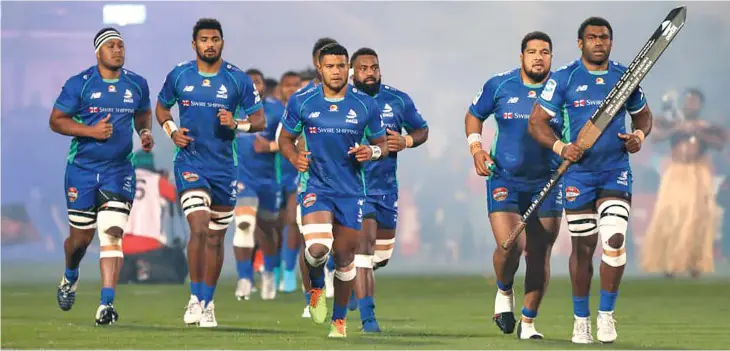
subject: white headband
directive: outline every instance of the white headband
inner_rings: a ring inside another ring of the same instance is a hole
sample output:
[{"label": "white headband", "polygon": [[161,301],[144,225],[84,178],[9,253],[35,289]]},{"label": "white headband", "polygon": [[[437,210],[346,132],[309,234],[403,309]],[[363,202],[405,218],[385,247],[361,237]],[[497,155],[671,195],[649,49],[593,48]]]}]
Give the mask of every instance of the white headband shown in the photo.
[{"label": "white headband", "polygon": [[122,40],[121,34],[117,31],[113,29],[108,29],[97,37],[94,42],[95,50],[95,54],[99,50],[102,45],[109,40],[116,39]]}]

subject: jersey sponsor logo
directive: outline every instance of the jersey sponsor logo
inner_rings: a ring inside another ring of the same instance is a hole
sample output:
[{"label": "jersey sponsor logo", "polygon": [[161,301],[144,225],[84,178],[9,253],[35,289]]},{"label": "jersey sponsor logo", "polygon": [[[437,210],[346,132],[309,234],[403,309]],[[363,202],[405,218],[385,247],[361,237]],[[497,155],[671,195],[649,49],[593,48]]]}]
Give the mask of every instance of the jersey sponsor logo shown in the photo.
[{"label": "jersey sponsor logo", "polygon": [[93,92],[90,97],[90,99],[97,99],[101,98],[102,93],[100,92]]},{"label": "jersey sponsor logo", "polygon": [[93,106],[88,108],[89,113],[99,113],[99,107],[95,107]]},{"label": "jersey sponsor logo", "polygon": [[109,85],[108,88],[108,92],[112,93],[116,92],[116,87],[113,85]]},{"label": "jersey sponsor logo", "polygon": [[198,174],[191,172],[183,172],[182,175],[184,180],[188,182],[194,182],[199,180],[199,178]]},{"label": "jersey sponsor logo", "polygon": [[480,98],[483,92],[483,86],[473,100],[472,104],[475,105],[476,105]]},{"label": "jersey sponsor logo", "polygon": [[621,185],[628,186],[628,171],[624,170],[625,171],[621,171],[620,174],[617,179],[617,184]]},{"label": "jersey sponsor logo", "polygon": [[503,115],[503,119],[513,119],[514,115],[512,112],[504,112]]},{"label": "jersey sponsor logo", "polygon": [[565,197],[567,201],[572,202],[576,200],[576,199],[580,194],[580,193],[579,189],[573,186],[568,186],[565,191]]},{"label": "jersey sponsor logo", "polygon": [[588,90],[588,86],[586,85],[581,85],[577,87],[575,91],[578,92],[584,92]]},{"label": "jersey sponsor logo", "polygon": [[500,187],[495,189],[492,192],[492,196],[495,201],[503,201],[507,198],[508,194],[508,189],[504,187]]},{"label": "jersey sponsor logo", "polygon": [[581,107],[585,106],[586,102],[587,101],[583,99],[581,100],[577,100],[573,101],[573,106],[576,107]]},{"label": "jersey sponsor logo", "polygon": [[530,114],[525,114],[509,112],[504,112],[503,115],[503,119],[529,119]]},{"label": "jersey sponsor logo", "polygon": [[536,91],[532,90],[531,89],[528,93],[528,98],[536,98],[536,95],[537,97]]},{"label": "jersey sponsor logo", "polygon": [[74,187],[69,187],[67,191],[67,195],[69,202],[74,202],[77,200],[78,196],[78,190]]},{"label": "jersey sponsor logo", "polygon": [[546,84],[546,85],[541,94],[542,99],[547,101],[551,101],[553,97],[557,84],[555,80],[550,78]]},{"label": "jersey sponsor logo", "polygon": [[605,83],[604,79],[601,77],[597,77],[595,81],[596,84],[599,85],[604,85]]},{"label": "jersey sponsor logo", "polygon": [[317,127],[310,127],[308,128],[309,134],[317,134],[318,130],[317,132]]},{"label": "jersey sponsor logo", "polygon": [[510,97],[507,102],[507,104],[514,104],[518,102],[519,101],[519,97]]},{"label": "jersey sponsor logo", "polygon": [[210,84],[210,80],[206,79],[205,78],[202,82],[202,86],[204,87],[208,87],[212,86]]},{"label": "jersey sponsor logo", "polygon": [[582,100],[577,100],[573,101],[573,106],[577,108],[578,107],[591,106],[595,106],[599,105],[603,101],[601,100],[594,100],[580,99]]},{"label": "jersey sponsor logo", "polygon": [[320,116],[320,112],[318,111],[314,111],[316,112],[311,112],[308,116],[309,119],[316,118],[318,118]]},{"label": "jersey sponsor logo", "polygon": [[329,111],[332,112],[337,112],[338,110],[338,109],[337,105],[332,104],[331,106],[330,104]]},{"label": "jersey sponsor logo", "polygon": [[306,208],[308,208],[315,204],[315,203],[317,199],[317,195],[313,193],[308,193],[310,194],[305,195],[302,201],[302,206]]},{"label": "jersey sponsor logo", "polygon": [[182,106],[187,107],[191,106],[190,105],[190,100],[182,100],[181,102]]},{"label": "jersey sponsor logo", "polygon": [[345,122],[348,123],[354,124],[358,124],[357,116],[356,112],[351,109],[347,113]]},{"label": "jersey sponsor logo", "polygon": [[227,93],[227,88],[224,86],[226,85],[221,85],[217,92],[216,98],[226,99],[228,98]]},{"label": "jersey sponsor logo", "polygon": [[381,117],[382,118],[390,118],[394,116],[393,110],[391,106],[390,105],[386,103],[382,110]]},{"label": "jersey sponsor logo", "polygon": [[124,104],[125,103],[132,103],[134,102],[132,93],[129,89],[125,89],[125,93],[123,97]]},{"label": "jersey sponsor logo", "polygon": [[194,86],[190,85],[184,87],[183,92],[192,92],[194,90]]}]

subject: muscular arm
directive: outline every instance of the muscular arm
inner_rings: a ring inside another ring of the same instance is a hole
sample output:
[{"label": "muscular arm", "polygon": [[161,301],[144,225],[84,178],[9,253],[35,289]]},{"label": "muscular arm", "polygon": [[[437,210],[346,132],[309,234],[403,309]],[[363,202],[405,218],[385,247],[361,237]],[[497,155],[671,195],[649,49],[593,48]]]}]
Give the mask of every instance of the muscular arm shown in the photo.
[{"label": "muscular arm", "polygon": [[260,109],[248,116],[248,120],[251,124],[249,131],[249,133],[253,133],[265,130],[266,125],[266,121],[263,108]]},{"label": "muscular arm", "polygon": [[78,122],[72,119],[72,117],[61,111],[55,108],[53,108],[49,121],[50,128],[55,132],[62,135],[78,137],[91,137],[90,130],[91,132],[91,127]]},{"label": "muscular arm", "polygon": [[648,137],[652,129],[653,121],[653,115],[650,108],[647,103],[641,110],[636,113],[631,115],[632,121],[633,131],[642,130],[644,137]]},{"label": "muscular arm", "polygon": [[295,144],[298,136],[292,134],[286,130],[282,128],[282,129],[278,138],[278,146],[281,153],[290,163],[295,164],[295,160],[296,160],[300,151]]},{"label": "muscular arm", "polygon": [[429,130],[426,126],[426,128],[421,128],[413,130],[407,134],[412,138],[413,144],[412,142],[411,148],[414,148],[420,145],[421,145],[427,141],[429,132]]},{"label": "muscular arm", "polygon": [[469,112],[465,113],[465,133],[467,137],[472,134],[477,134],[481,135],[483,128],[483,121],[479,119]]},{"label": "muscular arm", "polygon": [[388,156],[389,150],[388,152],[387,137],[383,135],[376,138],[369,139],[371,145],[378,146],[381,150],[382,154],[380,159],[383,159]]},{"label": "muscular arm", "polygon": [[559,140],[559,138],[555,134],[552,128],[550,127],[549,122],[552,118],[538,103],[534,104],[534,105],[529,118],[528,125],[528,132],[540,145],[551,150],[555,142]]},{"label": "muscular arm", "polygon": [[170,109],[167,108],[162,104],[158,101],[156,105],[155,112],[156,118],[159,124],[162,126],[165,121],[169,120],[173,120],[173,118]]},{"label": "muscular arm", "polygon": [[152,112],[150,108],[149,110],[135,112],[134,117],[134,121],[135,129],[138,135],[144,129],[151,131],[151,116]]}]

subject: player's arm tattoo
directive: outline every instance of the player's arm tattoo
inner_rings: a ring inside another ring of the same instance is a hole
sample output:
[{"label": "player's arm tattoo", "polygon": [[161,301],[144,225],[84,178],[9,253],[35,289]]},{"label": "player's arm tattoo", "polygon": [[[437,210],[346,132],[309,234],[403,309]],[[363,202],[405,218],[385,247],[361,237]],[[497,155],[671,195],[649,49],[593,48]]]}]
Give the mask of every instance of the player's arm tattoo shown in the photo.
[{"label": "player's arm tattoo", "polygon": [[285,129],[283,127],[278,138],[279,150],[282,155],[294,165],[299,153],[299,149],[296,147],[295,143],[298,137],[298,136],[292,134]]},{"label": "player's arm tattoo", "polygon": [[412,145],[409,147],[413,148],[417,147],[421,145],[427,141],[429,133],[429,131],[428,127],[424,127],[424,128],[415,129],[408,133],[408,134],[412,139]]},{"label": "player's arm tattoo", "polygon": [[53,108],[49,121],[50,129],[57,133],[68,136],[81,137],[90,137],[91,127],[79,122],[75,120],[69,115],[55,108]]},{"label": "player's arm tattoo", "polygon": [[631,115],[632,121],[632,126],[634,131],[641,130],[645,137],[649,135],[652,129],[653,121],[653,115],[649,106],[647,102],[641,110]]},{"label": "player's arm tattoo", "polygon": [[259,132],[264,130],[266,126],[266,120],[263,107],[255,112],[248,116],[247,120],[252,124],[249,130],[249,133]]},{"label": "player's arm tattoo", "polygon": [[144,111],[139,111],[135,112],[134,117],[134,123],[136,132],[139,134],[144,130],[151,131],[151,117],[152,113],[151,109]]},{"label": "player's arm tattoo", "polygon": [[550,149],[560,139],[557,137],[549,123],[552,118],[538,103],[535,103],[530,115],[528,125],[528,132],[542,147]]}]

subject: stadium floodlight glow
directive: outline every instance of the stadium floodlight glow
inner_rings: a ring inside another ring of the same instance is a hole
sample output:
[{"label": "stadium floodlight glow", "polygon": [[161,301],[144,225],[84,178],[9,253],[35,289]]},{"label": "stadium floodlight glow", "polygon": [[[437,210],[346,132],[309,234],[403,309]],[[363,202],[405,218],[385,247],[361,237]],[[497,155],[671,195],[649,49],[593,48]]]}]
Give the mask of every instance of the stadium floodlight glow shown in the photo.
[{"label": "stadium floodlight glow", "polygon": [[142,4],[106,4],[103,8],[103,20],[104,24],[109,24],[123,26],[131,24],[143,24],[146,19],[146,6]]}]

